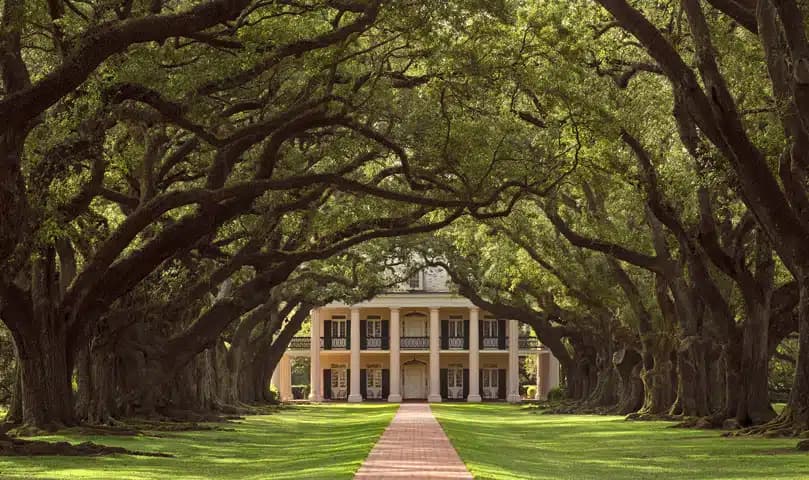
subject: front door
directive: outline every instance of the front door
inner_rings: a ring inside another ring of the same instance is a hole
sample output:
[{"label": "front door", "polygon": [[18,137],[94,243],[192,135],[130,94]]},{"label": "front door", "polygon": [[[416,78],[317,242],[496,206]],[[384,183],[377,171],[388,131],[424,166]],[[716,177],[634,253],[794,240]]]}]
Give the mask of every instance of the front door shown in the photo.
[{"label": "front door", "polygon": [[482,376],[482,383],[481,387],[482,391],[482,397],[486,399],[497,399],[499,391],[499,380],[498,369],[494,368],[485,368],[481,370]]},{"label": "front door", "polygon": [[344,367],[338,367],[336,368],[332,368],[331,378],[332,398],[336,400],[345,400],[347,397],[347,369]]},{"label": "front door", "polygon": [[426,378],[424,365],[418,364],[420,365],[408,365],[404,367],[403,384],[403,399],[422,399],[426,398]]}]

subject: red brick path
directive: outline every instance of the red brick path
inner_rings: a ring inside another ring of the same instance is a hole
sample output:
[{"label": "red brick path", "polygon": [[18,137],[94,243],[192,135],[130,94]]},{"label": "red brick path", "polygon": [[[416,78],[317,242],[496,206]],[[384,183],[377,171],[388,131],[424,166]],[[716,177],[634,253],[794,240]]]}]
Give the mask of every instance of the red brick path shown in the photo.
[{"label": "red brick path", "polygon": [[376,480],[395,479],[431,479],[435,480],[454,479],[473,479],[439,424],[433,416],[428,404],[402,404],[396,415],[366,459],[354,478],[365,480],[372,479]]}]

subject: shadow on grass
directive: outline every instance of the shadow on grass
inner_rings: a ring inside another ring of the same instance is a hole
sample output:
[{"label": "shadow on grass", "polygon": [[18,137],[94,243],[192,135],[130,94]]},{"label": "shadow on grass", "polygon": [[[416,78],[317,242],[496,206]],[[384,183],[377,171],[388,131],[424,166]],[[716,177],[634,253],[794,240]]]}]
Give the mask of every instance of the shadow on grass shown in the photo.
[{"label": "shadow on grass", "polygon": [[678,479],[765,479],[796,480],[809,478],[809,455],[795,451],[794,440],[746,438],[721,438],[718,432],[669,428],[671,422],[626,422],[623,417],[583,415],[540,415],[526,409],[505,405],[441,405],[433,407],[434,413],[462,458],[477,479],[648,479],[655,478]]},{"label": "shadow on grass", "polygon": [[55,441],[64,440],[72,442],[89,441],[136,450],[165,452],[177,456],[172,459],[120,456],[97,458],[40,457],[34,458],[0,457],[0,478],[97,479],[164,479],[181,480],[204,479],[332,479],[351,478],[395,413],[397,406],[384,404],[364,404],[360,405],[309,405],[289,407],[274,415],[248,417],[234,425],[235,431],[206,431],[178,433],[169,437],[133,437],[57,435],[38,438]]}]

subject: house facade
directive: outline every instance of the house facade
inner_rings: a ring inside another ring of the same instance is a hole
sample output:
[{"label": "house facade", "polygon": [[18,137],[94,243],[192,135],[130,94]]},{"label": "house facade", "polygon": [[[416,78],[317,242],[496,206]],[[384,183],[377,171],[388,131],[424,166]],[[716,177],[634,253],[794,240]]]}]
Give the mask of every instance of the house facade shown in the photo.
[{"label": "house facade", "polygon": [[559,385],[559,362],[516,320],[498,318],[480,310],[467,299],[451,293],[447,273],[439,269],[428,269],[415,275],[394,290],[355,305],[332,303],[311,311],[311,336],[294,338],[273,375],[273,380],[283,401],[292,400],[291,363],[302,356],[310,359],[310,401],[330,400],[356,402],[376,400],[394,402],[410,400],[479,402],[485,400],[503,400],[515,403],[521,401],[519,378],[519,357],[535,356],[537,369],[537,398],[546,398],[548,391]]}]

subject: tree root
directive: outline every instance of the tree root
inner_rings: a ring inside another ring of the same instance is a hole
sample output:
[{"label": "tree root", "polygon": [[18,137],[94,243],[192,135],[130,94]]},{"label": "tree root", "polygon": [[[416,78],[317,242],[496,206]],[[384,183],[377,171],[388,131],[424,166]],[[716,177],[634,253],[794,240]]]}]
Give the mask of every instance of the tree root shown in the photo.
[{"label": "tree root", "polygon": [[0,435],[0,456],[40,456],[44,455],[69,456],[102,456],[118,454],[155,457],[173,458],[173,455],[159,452],[146,452],[129,450],[124,448],[99,445],[92,442],[86,442],[74,445],[67,442],[50,442],[12,438],[5,435]]}]

